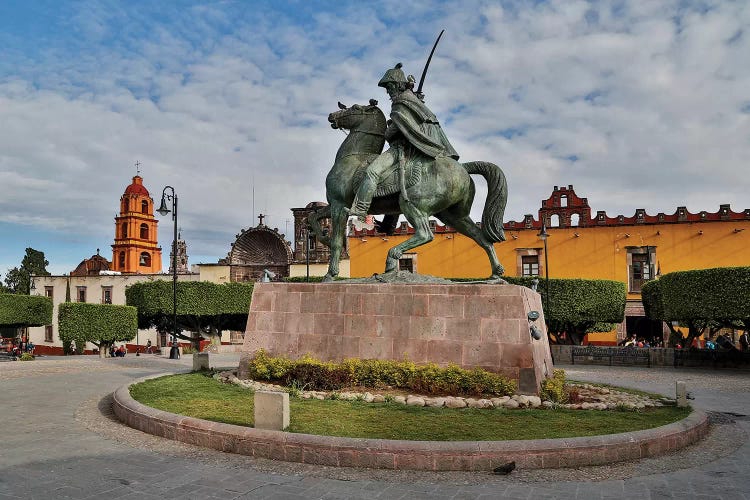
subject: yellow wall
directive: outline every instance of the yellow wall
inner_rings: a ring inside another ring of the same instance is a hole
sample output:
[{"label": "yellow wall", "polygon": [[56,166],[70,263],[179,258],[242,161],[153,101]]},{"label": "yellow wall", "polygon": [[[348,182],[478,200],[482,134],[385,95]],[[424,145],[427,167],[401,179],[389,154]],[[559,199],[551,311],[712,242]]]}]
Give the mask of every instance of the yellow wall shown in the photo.
[{"label": "yellow wall", "polygon": [[[310,276],[325,276],[328,270],[328,263],[311,263],[309,266],[309,272]],[[289,277],[303,277],[307,275],[307,270],[308,266],[305,264],[291,264],[289,270]],[[350,277],[349,260],[347,259],[342,259],[339,264],[339,277],[346,278]]]},{"label": "yellow wall", "polygon": [[[607,279],[628,282],[627,247],[655,247],[656,260],[652,263],[664,274],[674,271],[733,266],[750,266],[750,221],[723,221],[627,226],[605,226],[561,228],[548,228],[548,250],[549,276],[555,278]],[[431,243],[412,250],[417,256],[416,269],[418,273],[445,277],[486,277],[490,275],[489,262],[484,251],[471,240],[457,233],[437,234]],[[349,237],[351,277],[362,277],[384,272],[387,250],[408,238],[405,234],[386,237],[378,236]],[[525,229],[521,230],[506,230],[507,241],[494,245],[508,276],[520,276],[518,249],[529,248],[543,249],[543,243],[537,235],[538,230]],[[540,255],[540,275],[544,276],[544,256]],[[631,299],[641,298],[639,294],[628,294]]]}]

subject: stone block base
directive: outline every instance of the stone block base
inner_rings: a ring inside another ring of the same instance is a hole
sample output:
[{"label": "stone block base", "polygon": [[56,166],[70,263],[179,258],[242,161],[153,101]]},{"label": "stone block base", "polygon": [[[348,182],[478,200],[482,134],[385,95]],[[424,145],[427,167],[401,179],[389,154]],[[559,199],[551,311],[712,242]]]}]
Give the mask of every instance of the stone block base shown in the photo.
[{"label": "stone block base", "polygon": [[535,311],[542,313],[541,295],[525,287],[510,285],[459,284],[452,285],[312,283],[257,283],[254,288],[239,369],[239,378],[247,378],[247,361],[259,348],[274,356],[282,355],[295,359],[307,354],[325,361],[340,361],[346,358],[408,360],[418,363],[456,364],[464,368],[482,368],[517,380],[521,393],[537,393],[542,379],[552,375],[553,366],[542,315],[535,323],[543,334],[540,340],[532,339],[528,312]]}]

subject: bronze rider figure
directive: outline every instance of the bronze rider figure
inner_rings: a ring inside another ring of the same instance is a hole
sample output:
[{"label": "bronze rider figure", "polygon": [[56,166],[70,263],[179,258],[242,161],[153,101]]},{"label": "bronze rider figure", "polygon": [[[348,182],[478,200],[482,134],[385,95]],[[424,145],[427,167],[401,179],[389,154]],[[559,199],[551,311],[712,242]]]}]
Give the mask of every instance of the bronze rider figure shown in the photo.
[{"label": "bronze rider figure", "polygon": [[368,211],[379,182],[383,174],[399,161],[402,167],[410,160],[420,155],[433,159],[441,157],[451,157],[456,160],[460,157],[448,140],[435,115],[413,91],[413,77],[406,78],[402,69],[402,64],[398,63],[394,68],[387,70],[377,85],[385,88],[392,101],[392,107],[385,136],[390,148],[383,152],[368,165],[365,177],[359,187],[348,215],[364,219]]}]

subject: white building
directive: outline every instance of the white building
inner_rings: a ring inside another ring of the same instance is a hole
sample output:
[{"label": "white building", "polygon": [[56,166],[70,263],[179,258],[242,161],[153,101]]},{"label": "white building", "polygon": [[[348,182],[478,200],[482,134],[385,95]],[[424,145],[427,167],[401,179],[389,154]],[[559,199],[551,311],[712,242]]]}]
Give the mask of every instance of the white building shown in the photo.
[{"label": "white building", "polygon": [[[43,295],[51,298],[53,302],[53,323],[45,326],[28,328],[29,339],[35,346],[35,354],[63,355],[63,347],[59,337],[57,316],[59,304],[66,301],[66,293],[69,288],[71,302],[84,302],[88,303],[126,305],[125,289],[132,284],[148,281],[161,280],[171,281],[173,276],[166,274],[120,274],[104,271],[98,275],[74,276],[65,275],[59,276],[32,276],[31,295]],[[161,347],[167,344],[166,335],[160,337],[154,329],[140,330],[136,338],[126,344],[133,353],[137,343],[143,350],[150,339],[152,346]],[[200,281],[200,274],[178,274],[178,281]],[[84,348],[89,352],[97,348],[90,343]]]}]

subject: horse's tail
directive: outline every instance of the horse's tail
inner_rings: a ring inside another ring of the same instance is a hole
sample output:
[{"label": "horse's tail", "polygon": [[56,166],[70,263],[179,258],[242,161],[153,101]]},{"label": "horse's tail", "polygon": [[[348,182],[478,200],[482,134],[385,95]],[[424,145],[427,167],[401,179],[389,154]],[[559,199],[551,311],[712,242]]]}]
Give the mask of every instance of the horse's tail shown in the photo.
[{"label": "horse's tail", "polygon": [[318,241],[326,246],[330,247],[331,243],[329,235],[324,234],[319,221],[322,219],[331,218],[331,208],[329,204],[327,206],[319,208],[310,212],[307,217],[307,225],[314,233]]},{"label": "horse's tail", "polygon": [[506,177],[500,167],[490,162],[478,161],[461,163],[468,173],[482,175],[485,179],[488,185],[488,193],[482,216],[482,231],[485,237],[491,242],[505,241],[505,237],[503,227],[503,219],[507,201],[508,193]]}]

